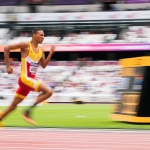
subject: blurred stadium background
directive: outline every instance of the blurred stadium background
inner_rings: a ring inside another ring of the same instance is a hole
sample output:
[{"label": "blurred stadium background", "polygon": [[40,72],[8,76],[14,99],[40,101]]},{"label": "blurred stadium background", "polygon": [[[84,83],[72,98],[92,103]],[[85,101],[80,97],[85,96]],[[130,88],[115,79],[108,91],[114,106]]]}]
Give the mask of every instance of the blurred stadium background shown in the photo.
[{"label": "blurred stadium background", "polygon": [[[6,0],[0,0],[0,61],[0,81],[0,105],[5,106],[9,105],[17,87],[17,81],[20,71],[20,54],[17,50],[10,55],[14,71],[13,75],[7,75],[4,62],[3,49],[6,44],[16,43],[22,41],[27,41],[31,39],[31,30],[36,27],[44,29],[45,35],[45,39],[43,45],[47,56],[51,44],[56,44],[56,51],[52,58],[52,60],[47,68],[43,70],[41,67],[39,70],[37,76],[46,82],[49,86],[53,88],[54,92],[53,96],[45,101],[52,103],[71,103],[78,100],[87,103],[112,103],[116,98],[116,94],[117,88],[126,86],[119,76],[120,68],[118,61],[119,59],[146,55],[146,56],[150,55],[149,51],[150,49],[150,0]],[[21,105],[29,105],[34,102],[30,100],[38,94],[31,92],[26,100],[21,103]]]}]

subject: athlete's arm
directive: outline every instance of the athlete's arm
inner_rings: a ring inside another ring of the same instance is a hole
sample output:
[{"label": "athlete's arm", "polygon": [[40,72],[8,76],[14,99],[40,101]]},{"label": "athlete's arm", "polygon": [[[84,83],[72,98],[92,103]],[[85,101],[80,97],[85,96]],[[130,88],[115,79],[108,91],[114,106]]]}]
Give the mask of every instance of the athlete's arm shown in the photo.
[{"label": "athlete's arm", "polygon": [[21,42],[17,44],[8,45],[4,47],[4,61],[5,59],[7,73],[9,73],[9,74],[13,72],[12,68],[11,68],[9,59],[10,51],[11,50],[22,49],[27,47],[29,45],[25,42]]},{"label": "athlete's arm", "polygon": [[50,51],[46,59],[44,52],[44,50],[42,47],[43,52],[42,57],[40,61],[40,63],[42,67],[43,68],[44,68],[48,65],[49,61],[50,61],[55,49],[55,47],[53,44],[50,49]]}]

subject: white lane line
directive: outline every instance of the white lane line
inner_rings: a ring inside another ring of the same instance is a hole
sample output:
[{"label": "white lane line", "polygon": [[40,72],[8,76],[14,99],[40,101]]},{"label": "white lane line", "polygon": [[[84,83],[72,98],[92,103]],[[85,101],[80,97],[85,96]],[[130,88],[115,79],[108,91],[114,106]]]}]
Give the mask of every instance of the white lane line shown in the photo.
[{"label": "white lane line", "polygon": [[144,130],[146,129],[140,130],[136,130],[135,128],[135,130],[119,129],[74,129],[58,128],[18,128],[14,127],[14,128],[9,127],[5,127],[0,129],[2,130],[0,131],[31,131],[35,132],[40,131],[47,132],[51,131],[49,132],[91,132],[95,133],[93,132],[108,133],[133,133],[150,134],[150,130]]}]

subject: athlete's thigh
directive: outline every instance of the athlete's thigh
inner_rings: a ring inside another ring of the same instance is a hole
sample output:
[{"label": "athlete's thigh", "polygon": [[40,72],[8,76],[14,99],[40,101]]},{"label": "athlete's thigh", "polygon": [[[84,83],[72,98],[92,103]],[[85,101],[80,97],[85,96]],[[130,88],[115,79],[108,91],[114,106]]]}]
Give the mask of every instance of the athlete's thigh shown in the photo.
[{"label": "athlete's thigh", "polygon": [[39,85],[38,90],[38,92],[44,92],[51,91],[49,92],[53,93],[53,90],[47,85],[42,81]]},{"label": "athlete's thigh", "polygon": [[27,90],[20,88],[22,87],[19,87],[16,92],[11,105],[16,106],[21,102],[23,101],[26,96],[27,96],[30,91],[31,90]]},{"label": "athlete's thigh", "polygon": [[[30,89],[31,90],[32,88],[32,91],[39,92],[48,92],[46,91],[53,93],[52,89],[42,81],[37,79],[29,78],[28,76],[28,78],[20,80],[19,81],[19,85],[25,88],[26,89]],[[30,86],[28,83],[30,79]]]},{"label": "athlete's thigh", "polygon": [[24,89],[32,91],[38,91],[38,88],[40,84],[40,83],[43,81],[39,80],[33,78],[28,77],[24,78],[19,78],[18,82],[19,86],[23,88]]},{"label": "athlete's thigh", "polygon": [[16,92],[15,97],[19,97],[19,98],[23,99],[29,94],[30,90],[31,89],[25,89],[21,87],[19,87]]}]

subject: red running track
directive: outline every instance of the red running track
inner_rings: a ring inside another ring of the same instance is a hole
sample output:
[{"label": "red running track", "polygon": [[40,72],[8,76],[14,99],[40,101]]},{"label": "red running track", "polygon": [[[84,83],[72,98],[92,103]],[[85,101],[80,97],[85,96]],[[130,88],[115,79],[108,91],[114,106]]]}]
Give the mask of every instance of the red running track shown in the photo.
[{"label": "red running track", "polygon": [[132,131],[110,130],[83,130],[51,129],[22,129],[2,128],[4,129],[0,129],[0,150],[150,150],[150,131]]}]

